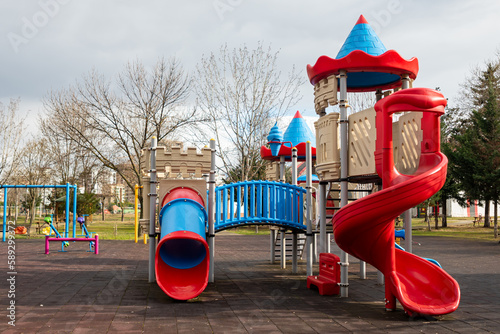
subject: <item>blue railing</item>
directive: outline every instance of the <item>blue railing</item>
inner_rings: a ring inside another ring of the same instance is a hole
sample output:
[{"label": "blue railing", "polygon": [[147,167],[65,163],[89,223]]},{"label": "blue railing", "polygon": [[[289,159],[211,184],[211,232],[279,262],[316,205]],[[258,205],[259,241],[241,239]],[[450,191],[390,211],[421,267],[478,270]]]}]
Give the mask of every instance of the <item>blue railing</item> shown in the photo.
[{"label": "blue railing", "polygon": [[304,230],[306,227],[303,220],[303,204],[305,189],[288,184],[270,181],[246,181],[220,186],[215,189],[215,232],[222,230],[243,225],[259,225],[266,224]]}]

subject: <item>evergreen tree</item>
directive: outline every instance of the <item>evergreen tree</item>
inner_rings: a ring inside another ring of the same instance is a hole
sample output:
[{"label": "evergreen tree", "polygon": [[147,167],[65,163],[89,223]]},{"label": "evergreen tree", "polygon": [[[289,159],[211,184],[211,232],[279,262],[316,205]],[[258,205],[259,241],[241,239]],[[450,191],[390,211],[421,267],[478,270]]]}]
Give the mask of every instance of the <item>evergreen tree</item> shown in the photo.
[{"label": "evergreen tree", "polygon": [[[451,131],[448,140],[447,154],[450,162],[449,169],[454,179],[467,197],[471,199],[477,199],[485,202],[485,227],[490,227],[489,210],[490,201],[498,202],[500,187],[500,130],[500,61],[488,62],[485,69],[475,71],[465,87],[465,103],[460,109],[461,115],[467,116],[456,120],[456,124]],[[495,213],[495,226],[498,217]]]},{"label": "evergreen tree", "polygon": [[[449,166],[445,183],[438,193],[436,193],[433,197],[435,201],[442,205],[442,227],[447,227],[447,215],[448,215],[446,203],[448,199],[455,199],[460,205],[465,206],[467,200],[462,193],[454,175],[454,169]],[[447,108],[446,113],[441,118],[441,151],[449,158],[452,154],[452,146],[450,143],[450,137],[454,122],[452,117],[456,113],[457,109]]]}]

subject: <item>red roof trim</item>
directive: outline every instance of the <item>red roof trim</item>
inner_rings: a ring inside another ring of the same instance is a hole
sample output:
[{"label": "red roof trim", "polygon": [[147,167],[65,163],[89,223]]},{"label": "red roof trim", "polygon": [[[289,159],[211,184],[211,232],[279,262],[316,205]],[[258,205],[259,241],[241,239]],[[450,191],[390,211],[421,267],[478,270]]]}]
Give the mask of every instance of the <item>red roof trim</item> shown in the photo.
[{"label": "red roof trim", "polygon": [[[334,74],[338,75],[342,69],[348,72],[375,72],[390,73],[399,75],[404,74],[409,74],[410,79],[415,79],[418,73],[418,59],[414,57],[408,60],[403,58],[394,50],[389,50],[378,56],[372,56],[360,50],[354,50],[345,57],[338,59],[334,59],[327,56],[320,56],[314,66],[307,65],[307,71],[310,82],[314,85],[322,79]],[[373,89],[377,89],[381,87],[373,87]]]}]

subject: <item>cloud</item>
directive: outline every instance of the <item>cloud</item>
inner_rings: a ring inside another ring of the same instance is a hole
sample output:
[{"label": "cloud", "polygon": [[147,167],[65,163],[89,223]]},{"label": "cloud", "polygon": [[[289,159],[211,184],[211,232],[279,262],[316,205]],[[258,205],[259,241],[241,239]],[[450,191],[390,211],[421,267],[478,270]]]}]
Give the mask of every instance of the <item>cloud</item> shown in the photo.
[{"label": "cloud", "polygon": [[[188,71],[192,71],[202,55],[218,50],[221,44],[227,43],[229,47],[236,47],[245,43],[252,48],[259,41],[271,44],[274,50],[280,50],[279,64],[283,72],[287,72],[293,65],[305,75],[306,64],[314,64],[318,57],[324,54],[334,57],[361,13],[375,27],[387,48],[397,50],[404,58],[419,57],[420,72],[416,85],[434,87],[439,86],[448,97],[455,98],[459,90],[458,84],[474,66],[493,56],[498,47],[496,14],[500,11],[500,4],[492,0],[479,3],[469,0],[461,0],[452,2],[391,0],[336,2],[325,0],[310,2],[295,0],[284,2],[259,0],[157,1],[140,2],[128,0],[102,1],[40,0],[35,2],[9,0],[0,14],[1,21],[0,88],[2,100],[17,96],[30,101],[40,101],[48,90],[66,87],[94,67],[108,76],[116,75],[128,60],[139,59],[147,65],[153,65],[158,57],[176,56]],[[38,30],[26,43],[20,44],[16,53],[8,36],[9,32],[22,36],[23,23],[35,21],[38,16]],[[301,91],[305,98],[295,107],[305,115],[314,116],[312,87],[306,79]],[[57,11],[52,7],[52,15],[48,8],[55,3],[59,6]],[[45,23],[43,13],[49,18]]]}]

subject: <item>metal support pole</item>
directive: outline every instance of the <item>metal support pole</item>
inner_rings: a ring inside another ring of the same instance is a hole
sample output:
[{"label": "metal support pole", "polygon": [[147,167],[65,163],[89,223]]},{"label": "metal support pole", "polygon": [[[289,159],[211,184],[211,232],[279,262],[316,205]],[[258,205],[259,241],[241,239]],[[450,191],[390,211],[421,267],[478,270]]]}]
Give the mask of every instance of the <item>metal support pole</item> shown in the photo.
[{"label": "metal support pole", "polygon": [[76,183],[73,187],[73,238],[76,238],[76,217],[77,199],[77,186]]},{"label": "metal support pole", "polygon": [[409,74],[405,73],[407,74],[402,74],[402,84],[401,88],[404,89],[406,89],[410,88],[410,81]]},{"label": "metal support pole", "polygon": [[412,253],[413,252],[412,247],[412,224],[411,209],[407,209],[403,214],[403,224],[405,231],[405,250],[410,253]]},{"label": "metal support pole", "polygon": [[280,256],[281,256],[280,260],[281,268],[284,269],[286,268],[286,231],[283,227],[283,229],[280,229],[281,244],[280,247]]},{"label": "metal support pole", "polygon": [[296,274],[297,272],[298,274],[298,240],[297,231],[293,231],[292,238],[292,273]]},{"label": "metal support pole", "polygon": [[[294,230],[292,236],[292,273],[296,274],[298,271],[298,245],[297,232],[298,231]],[[297,185],[297,150],[294,146],[292,149],[292,185]],[[301,203],[298,205],[302,205]]]},{"label": "metal support pole", "polygon": [[366,279],[366,262],[361,260],[360,261],[360,279]]},{"label": "metal support pole", "polygon": [[[280,265],[283,270],[286,266],[286,251],[285,242],[286,244],[285,230],[281,229],[280,232],[281,243],[280,252]],[[285,173],[286,169],[284,168],[286,167],[285,162],[285,157],[281,155],[280,160],[280,182],[284,183],[286,178]]]},{"label": "metal support pole", "polygon": [[149,230],[149,273],[148,282],[150,283],[155,282],[155,264],[156,238],[156,232],[155,228],[156,222],[156,209],[157,193],[156,189],[157,185],[156,160],[157,138],[153,136],[151,140],[151,144],[150,165],[150,192],[148,195],[150,198],[150,207]]},{"label": "metal support pole", "polygon": [[[377,271],[377,284],[382,285],[384,284],[385,280],[384,276],[381,271]],[[376,101],[378,101],[382,99],[383,95],[382,90],[378,89],[376,92]],[[381,188],[381,184],[377,186],[377,189],[380,190]]]},{"label": "metal support pole", "polygon": [[[340,70],[340,99],[339,103],[340,111],[340,144],[341,166],[341,171],[340,184],[341,182],[340,205],[341,208],[348,204],[348,184],[347,180],[348,174],[347,175],[348,161],[348,131],[347,126],[348,122],[347,115],[347,74],[346,70]],[[347,253],[341,250],[341,285],[340,283],[341,291],[341,297],[348,297],[348,268],[349,262]]]},{"label": "metal support pole", "polygon": [[306,144],[306,216],[307,230],[306,237],[307,259],[307,276],[311,276],[313,273],[313,267],[312,230],[312,160],[311,143],[308,141]]},{"label": "metal support pole", "polygon": [[292,185],[297,185],[297,148],[293,147],[295,148],[292,148]]},{"label": "metal support pole", "polygon": [[[403,214],[403,224],[405,231],[405,250],[410,253],[412,253],[412,223],[411,210],[413,209],[407,209]],[[406,89],[410,88],[410,82],[409,75],[407,74],[403,74],[402,77],[402,84],[401,88]]]},{"label": "metal support pole", "polygon": [[215,230],[214,228],[215,212],[215,162],[216,145],[214,139],[210,139],[211,159],[211,164],[209,180],[209,187],[208,210],[208,234],[209,256],[209,282],[214,283],[214,258],[215,252],[214,248],[215,244]]},{"label": "metal support pole", "polygon": [[69,194],[70,190],[70,186],[69,183],[66,183],[66,194],[65,213],[65,229],[64,236],[67,238],[69,235],[69,207],[70,209],[69,202],[69,198],[70,198]]},{"label": "metal support pole", "polygon": [[313,263],[318,263],[319,259],[318,252],[318,235],[317,233],[313,233],[312,239],[313,241]]},{"label": "metal support pole", "polygon": [[3,232],[2,241],[5,242],[6,240],[6,231],[7,219],[6,221],[7,215],[7,193],[8,188],[4,188],[4,196],[3,215]]},{"label": "metal support pole", "polygon": [[330,242],[332,234],[328,233],[327,234],[327,251],[325,252],[330,253],[331,253],[331,242]]},{"label": "metal support pole", "polygon": [[274,229],[270,229],[270,260],[271,264],[274,264],[275,262],[275,246],[276,234],[276,230]]},{"label": "metal support pole", "polygon": [[285,182],[285,158],[286,157],[282,156],[280,158],[280,182]]},{"label": "metal support pole", "polygon": [[139,223],[138,206],[138,190],[143,187],[142,186],[140,187],[140,186],[136,184],[135,186],[134,201],[134,216],[135,236],[135,243],[138,243],[138,227]]},{"label": "metal support pole", "polygon": [[320,181],[319,186],[319,209],[318,207],[319,213],[320,234],[319,243],[319,253],[323,253],[327,252],[327,247],[326,242],[327,244],[326,225],[326,187],[328,182]]}]

